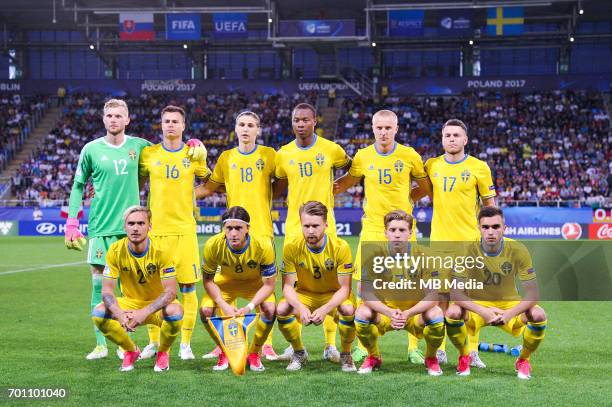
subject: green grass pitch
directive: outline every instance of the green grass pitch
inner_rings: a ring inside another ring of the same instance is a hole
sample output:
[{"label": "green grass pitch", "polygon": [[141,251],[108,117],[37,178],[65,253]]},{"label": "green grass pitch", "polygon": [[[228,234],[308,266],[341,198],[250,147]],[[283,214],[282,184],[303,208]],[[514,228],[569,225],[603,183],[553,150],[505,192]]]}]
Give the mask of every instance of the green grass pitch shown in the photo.
[{"label": "green grass pitch", "polygon": [[[610,405],[612,401],[612,343],[609,339],[612,302],[589,302],[543,303],[549,319],[546,339],[532,360],[533,378],[528,382],[519,381],[515,376],[512,356],[481,352],[481,357],[489,366],[484,370],[473,369],[470,377],[464,378],[454,375],[457,354],[449,341],[448,348],[450,365],[442,365],[445,374],[439,378],[428,377],[423,367],[409,364],[406,360],[406,334],[402,331],[382,337],[381,345],[384,361],[381,371],[365,376],[341,373],[338,366],[322,360],[323,335],[321,327],[304,328],[304,339],[312,359],[301,372],[290,373],[285,370],[286,362],[264,362],[267,371],[258,374],[249,372],[243,377],[235,377],[230,371],[215,373],[210,368],[216,362],[198,357],[213,348],[212,342],[198,321],[191,345],[198,358],[192,362],[178,359],[176,346],[172,349],[171,370],[163,374],[153,373],[153,359],[137,363],[135,371],[126,374],[118,371],[120,362],[113,353],[103,360],[87,361],[84,357],[95,345],[89,310],[90,294],[90,279],[84,253],[65,250],[62,238],[7,238],[0,238],[0,335],[2,348],[0,362],[0,387],[66,387],[70,393],[68,399],[58,402],[52,400],[16,402],[0,395],[0,403],[44,405],[66,404],[77,405],[193,405],[197,402],[208,405],[235,404],[242,406],[283,405],[453,405]],[[483,341],[513,345],[521,343],[493,328],[486,328],[481,335]],[[287,345],[275,327],[273,340],[278,353]],[[146,329],[142,328],[134,335],[141,348],[147,343]],[[357,241],[355,237],[349,240],[354,251]],[[201,297],[204,288],[200,285],[197,293]],[[282,247],[281,241],[277,241],[277,249]]]}]

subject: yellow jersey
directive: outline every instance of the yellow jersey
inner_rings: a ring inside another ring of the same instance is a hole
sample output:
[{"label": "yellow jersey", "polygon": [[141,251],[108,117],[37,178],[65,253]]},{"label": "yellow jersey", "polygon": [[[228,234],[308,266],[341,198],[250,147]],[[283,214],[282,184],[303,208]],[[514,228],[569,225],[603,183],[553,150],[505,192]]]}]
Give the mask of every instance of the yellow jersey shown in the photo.
[{"label": "yellow jersey", "polygon": [[211,174],[205,163],[192,162],[187,155],[188,148],[184,143],[178,150],[168,150],[160,143],[153,146],[145,147],[141,152],[139,170],[140,176],[148,176],[150,180],[149,205],[152,212],[151,222],[152,226],[151,235],[157,236],[191,234],[196,232],[196,222],[194,216],[195,207],[194,182],[195,177],[205,178]]},{"label": "yellow jersey", "polygon": [[214,282],[221,285],[235,283],[237,288],[243,289],[254,286],[262,286],[262,278],[268,278],[276,276],[275,255],[272,243],[269,238],[260,238],[254,235],[248,234],[246,246],[242,250],[236,251],[229,246],[223,231],[207,240],[203,252],[203,261],[201,269],[203,274],[215,275]]},{"label": "yellow jersey", "polygon": [[482,265],[477,262],[473,266],[460,269],[456,267],[453,273],[454,279],[466,282],[474,280],[478,283],[482,283],[483,288],[468,289],[467,294],[472,300],[487,301],[516,301],[521,299],[516,284],[516,276],[521,281],[528,281],[537,278],[533,267],[530,253],[523,243],[507,238],[503,238],[499,251],[493,254],[485,253],[479,241],[471,243],[467,248],[466,256],[476,259],[480,257]]},{"label": "yellow jersey", "polygon": [[421,157],[413,148],[396,143],[393,149],[385,154],[378,152],[374,144],[359,150],[355,156],[349,172],[351,176],[358,178],[365,177],[364,215],[362,219],[362,230],[384,232],[384,217],[389,211],[400,209],[412,214],[412,204],[410,200],[411,182],[415,179],[423,179],[427,177]]},{"label": "yellow jersey", "polygon": [[134,254],[128,244],[128,238],[122,238],[111,245],[108,250],[106,258],[106,264],[103,274],[104,279],[121,280],[121,291],[124,297],[141,301],[152,301],[159,297],[163,292],[162,280],[176,277],[175,270],[172,259],[172,252],[161,250],[153,240],[148,239],[146,251],[141,254]]},{"label": "yellow jersey", "polygon": [[288,195],[287,202],[288,208],[285,229],[285,239],[297,238],[302,236],[299,209],[302,204],[308,201],[318,201],[324,204],[328,210],[328,230],[330,234],[336,235],[333,188],[334,170],[346,166],[350,159],[339,145],[322,137],[315,136],[312,144],[307,147],[299,147],[295,141],[285,145],[276,153],[276,178],[288,180]]},{"label": "yellow jersey", "polygon": [[236,148],[222,152],[216,164],[210,181],[220,185],[224,185],[227,195],[227,207],[240,206],[246,209],[250,216],[250,231],[257,236],[273,238],[274,234],[271,216],[272,194],[271,180],[275,172],[275,159],[276,153],[273,148],[260,145],[256,145],[253,151],[249,153],[242,153]]},{"label": "yellow jersey", "polygon": [[[445,267],[438,254],[427,247],[410,242],[405,253],[409,253],[410,262],[405,262],[403,256],[399,267],[395,260],[390,267],[386,267],[382,259],[389,258],[396,260],[397,253],[393,252],[388,243],[369,244],[366,248],[366,256],[367,260],[360,271],[362,284],[362,299],[367,300],[379,300],[390,307],[404,310],[412,307],[424,298],[429,290],[433,290],[439,293],[448,292],[443,286],[450,272]],[[428,286],[433,280],[440,280],[441,287],[437,289],[433,286]],[[384,283],[392,283],[397,285],[393,288],[384,288]],[[411,282],[411,286],[407,286],[407,281]],[[404,253],[399,253],[401,257]]]},{"label": "yellow jersey", "polygon": [[466,154],[461,161],[454,163],[447,162],[444,155],[428,159],[424,167],[433,186],[433,214],[430,241],[473,241],[480,238],[477,219],[480,208],[480,199],[493,198],[496,194],[489,167],[485,162]]},{"label": "yellow jersey", "polygon": [[298,290],[313,293],[332,293],[337,291],[340,287],[337,276],[346,275],[352,275],[353,269],[351,251],[347,242],[339,238],[326,234],[323,247],[317,250],[308,247],[303,237],[291,240],[285,247],[283,253],[283,274],[296,274]]}]

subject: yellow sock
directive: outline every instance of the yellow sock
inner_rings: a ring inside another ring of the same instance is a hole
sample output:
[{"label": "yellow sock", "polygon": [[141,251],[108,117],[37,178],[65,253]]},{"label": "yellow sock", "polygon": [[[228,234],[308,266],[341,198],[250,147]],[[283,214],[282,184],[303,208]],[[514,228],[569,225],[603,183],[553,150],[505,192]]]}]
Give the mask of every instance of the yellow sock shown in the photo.
[{"label": "yellow sock", "polygon": [[183,322],[183,318],[182,314],[177,316],[169,316],[164,319],[161,326],[161,332],[159,350],[161,352],[168,352],[171,346],[175,340],[181,330],[181,326]]},{"label": "yellow sock", "polygon": [[425,357],[428,358],[435,357],[436,353],[442,342],[445,335],[445,331],[444,318],[440,317],[439,319],[435,319],[427,323],[423,331],[423,335],[425,339],[426,345]]},{"label": "yellow sock", "polygon": [[445,351],[446,349],[446,336],[444,336],[441,343],[439,349],[437,350],[440,350]]},{"label": "yellow sock", "polygon": [[336,346],[336,332],[338,327],[335,321],[330,315],[326,315],[324,320],[323,325],[325,340],[325,346]]},{"label": "yellow sock", "polygon": [[356,336],[354,320],[354,316],[344,316],[340,315],[338,327],[341,341],[341,352],[351,352],[352,344]]},{"label": "yellow sock", "polygon": [[360,339],[358,337],[357,346],[358,348],[364,351],[368,351],[367,350],[363,344],[362,343]]},{"label": "yellow sock", "polygon": [[92,319],[94,323],[107,339],[120,346],[123,350],[132,352],[136,350],[136,346],[125,330],[118,321],[114,320],[109,313],[98,312],[94,309],[92,312]]},{"label": "yellow sock", "polygon": [[368,321],[355,318],[354,322],[355,326],[355,330],[360,342],[365,348],[370,356],[380,357],[380,350],[378,345],[378,341],[379,331],[376,325]]},{"label": "yellow sock", "polygon": [[418,347],[418,338],[413,335],[410,333],[408,333],[408,352],[411,352],[417,349]]},{"label": "yellow sock", "polygon": [[264,343],[264,345],[267,345],[272,346],[273,344],[273,339],[272,341],[273,333],[273,329],[271,329]]},{"label": "yellow sock", "polygon": [[525,328],[523,335],[523,346],[519,357],[522,359],[529,359],[531,355],[538,347],[542,341],[545,335],[547,320],[542,321],[544,322],[529,322]]},{"label": "yellow sock", "polygon": [[301,333],[301,325],[298,321],[295,315],[289,315],[283,317],[279,316],[277,317],[279,329],[285,338],[292,346],[295,351],[300,351],[304,349]]},{"label": "yellow sock", "polygon": [[149,343],[155,344],[155,345],[159,346],[160,340],[160,327],[156,325],[149,324],[147,326],[149,339]]},{"label": "yellow sock", "polygon": [[468,346],[469,352],[478,352],[479,344],[479,331],[476,331],[474,335],[469,335],[468,333]]},{"label": "yellow sock", "polygon": [[258,318],[256,322],[256,327],[252,342],[250,346],[249,353],[259,353],[266,340],[270,333],[274,325],[274,319],[268,321],[263,314],[264,313],[260,313]]},{"label": "yellow sock", "polygon": [[463,356],[468,355],[470,351],[468,344],[468,337],[467,328],[463,320],[457,320],[446,318],[446,324],[447,334],[450,340],[453,344],[458,350],[460,355]]},{"label": "yellow sock", "polygon": [[190,344],[197,317],[198,309],[198,303],[195,285],[189,288],[181,286],[183,313],[184,311],[181,333],[181,343],[186,344]]}]

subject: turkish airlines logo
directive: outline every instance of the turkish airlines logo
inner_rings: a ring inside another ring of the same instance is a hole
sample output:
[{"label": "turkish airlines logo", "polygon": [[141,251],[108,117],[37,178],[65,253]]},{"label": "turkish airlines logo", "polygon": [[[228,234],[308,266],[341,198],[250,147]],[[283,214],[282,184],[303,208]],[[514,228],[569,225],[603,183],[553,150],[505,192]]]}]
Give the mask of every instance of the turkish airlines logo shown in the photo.
[{"label": "turkish airlines logo", "polygon": [[48,235],[55,233],[57,231],[57,227],[55,224],[47,222],[42,222],[44,223],[41,223],[36,226],[36,230],[39,234]]},{"label": "turkish airlines logo", "polygon": [[579,240],[582,235],[582,229],[579,223],[565,223],[562,227],[561,231],[562,237],[566,240]]},{"label": "turkish airlines logo", "polygon": [[589,238],[597,240],[612,240],[612,224],[608,223],[602,224],[593,224],[589,225]]}]

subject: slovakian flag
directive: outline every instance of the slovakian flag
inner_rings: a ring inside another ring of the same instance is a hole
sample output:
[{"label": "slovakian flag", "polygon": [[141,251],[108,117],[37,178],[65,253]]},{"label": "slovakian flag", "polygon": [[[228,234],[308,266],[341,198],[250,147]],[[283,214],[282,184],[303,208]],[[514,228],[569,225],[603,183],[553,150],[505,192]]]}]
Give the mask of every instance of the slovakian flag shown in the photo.
[{"label": "slovakian flag", "polygon": [[154,17],[152,13],[121,13],[119,16],[119,20],[120,39],[130,41],[155,40],[154,23]]},{"label": "slovakian flag", "polygon": [[[69,207],[67,206],[62,206],[60,210],[60,216],[65,219],[69,218],[68,217],[69,211]],[[82,218],[84,213],[83,210],[83,208],[82,205],[79,209],[77,216],[77,219],[81,219]]]},{"label": "slovakian flag", "polygon": [[213,317],[207,319],[209,330],[215,337],[213,338],[227,356],[230,367],[235,375],[244,375],[245,371],[248,351],[248,332],[250,328],[257,319],[258,314],[245,314],[247,315],[232,317]]}]

